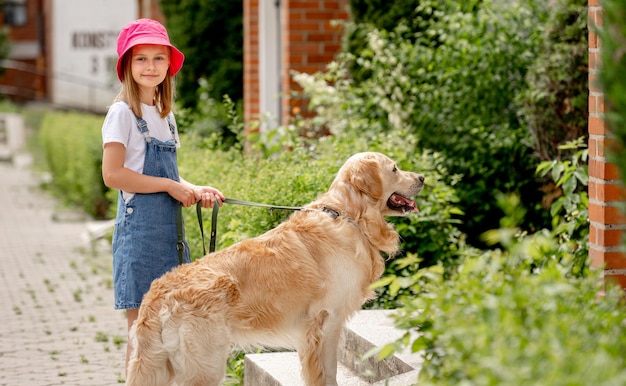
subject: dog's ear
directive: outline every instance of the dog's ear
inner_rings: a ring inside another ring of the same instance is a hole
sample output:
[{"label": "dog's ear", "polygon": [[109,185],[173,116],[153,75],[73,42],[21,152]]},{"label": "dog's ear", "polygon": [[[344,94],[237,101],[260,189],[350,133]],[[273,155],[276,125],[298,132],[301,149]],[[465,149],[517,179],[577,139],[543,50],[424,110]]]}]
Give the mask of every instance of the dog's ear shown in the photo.
[{"label": "dog's ear", "polygon": [[382,199],[383,193],[382,178],[378,163],[373,159],[363,159],[354,166],[350,176],[350,181],[355,188],[356,189],[370,196],[375,199]]}]

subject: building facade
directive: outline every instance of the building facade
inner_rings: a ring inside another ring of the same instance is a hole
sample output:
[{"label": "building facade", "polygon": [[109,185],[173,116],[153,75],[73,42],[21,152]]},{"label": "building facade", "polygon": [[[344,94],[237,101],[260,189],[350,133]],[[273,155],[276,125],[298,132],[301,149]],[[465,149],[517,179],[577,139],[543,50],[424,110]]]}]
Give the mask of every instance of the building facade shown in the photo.
[{"label": "building facade", "polygon": [[139,17],[148,17],[163,20],[156,0],[5,0],[2,4],[2,15],[0,26],[8,32],[9,50],[8,58],[0,63],[3,71],[0,75],[0,92],[15,102],[42,101],[61,108],[76,109],[98,112],[105,111],[120,87],[115,75],[116,39],[120,29],[128,22]]}]

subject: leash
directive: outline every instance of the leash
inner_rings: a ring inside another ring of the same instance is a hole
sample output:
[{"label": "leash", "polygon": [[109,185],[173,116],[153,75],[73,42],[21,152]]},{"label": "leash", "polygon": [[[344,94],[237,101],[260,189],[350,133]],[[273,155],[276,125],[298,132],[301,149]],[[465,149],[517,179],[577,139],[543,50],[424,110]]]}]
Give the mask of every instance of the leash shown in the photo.
[{"label": "leash", "polygon": [[177,216],[177,233],[178,231],[177,246],[176,246],[178,253],[179,265],[182,265],[184,260],[184,252],[185,248],[184,239],[184,229],[182,223],[182,205],[178,205]]},{"label": "leash", "polygon": [[[223,203],[242,205],[266,208],[270,209],[270,211],[279,209],[282,210],[287,210],[298,211],[303,209],[303,207],[283,206],[265,204],[242,200],[226,198]],[[212,221],[210,237],[209,254],[215,251],[217,223],[217,219],[220,206],[216,202],[213,206],[212,215]],[[202,208],[200,200],[196,205],[196,210],[198,221],[200,227],[202,238],[203,255],[206,255],[204,228],[201,211]]]}]

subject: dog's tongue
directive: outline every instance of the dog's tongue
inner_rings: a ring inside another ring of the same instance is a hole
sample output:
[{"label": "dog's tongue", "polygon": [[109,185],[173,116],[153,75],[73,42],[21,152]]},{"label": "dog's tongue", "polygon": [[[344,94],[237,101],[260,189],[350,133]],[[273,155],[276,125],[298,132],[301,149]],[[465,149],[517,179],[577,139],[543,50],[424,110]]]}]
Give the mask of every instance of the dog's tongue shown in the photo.
[{"label": "dog's tongue", "polygon": [[407,207],[413,209],[410,211],[414,212],[418,212],[418,208],[417,207],[416,202],[398,194],[394,193],[390,198],[390,201],[395,205],[399,207]]}]

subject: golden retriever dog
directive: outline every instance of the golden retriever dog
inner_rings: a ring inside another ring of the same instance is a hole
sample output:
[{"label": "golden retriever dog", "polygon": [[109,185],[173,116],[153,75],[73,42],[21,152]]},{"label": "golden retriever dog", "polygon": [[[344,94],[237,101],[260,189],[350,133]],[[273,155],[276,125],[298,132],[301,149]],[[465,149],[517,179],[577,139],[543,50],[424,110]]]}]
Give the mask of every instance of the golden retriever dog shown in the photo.
[{"label": "golden retriever dog", "polygon": [[410,199],[422,190],[424,183],[423,175],[400,170],[394,161],[381,153],[365,152],[351,156],[340,169],[328,190],[275,228],[257,237],[241,241],[223,250],[209,254],[191,263],[177,267],[153,282],[141,305],[138,318],[131,330],[131,343],[133,348],[126,383],[133,386],[188,385],[202,386],[219,385],[224,378],[227,359],[234,345],[244,348],[263,347],[295,349],[299,355],[303,378],[307,385],[336,385],[337,359],[337,345],[345,323],[374,293],[369,287],[384,272],[384,260],[381,251],[391,257],[399,251],[399,236],[392,225],[385,220],[385,216],[403,216],[417,211],[416,203]]}]

